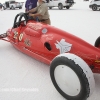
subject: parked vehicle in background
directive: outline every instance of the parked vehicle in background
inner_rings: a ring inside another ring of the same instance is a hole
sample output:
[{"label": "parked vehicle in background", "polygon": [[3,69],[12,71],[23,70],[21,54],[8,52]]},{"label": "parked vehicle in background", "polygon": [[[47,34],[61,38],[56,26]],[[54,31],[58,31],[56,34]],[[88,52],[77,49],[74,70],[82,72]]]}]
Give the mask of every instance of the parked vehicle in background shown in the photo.
[{"label": "parked vehicle in background", "polygon": [[47,4],[50,10],[51,9],[54,7],[58,7],[60,10],[64,8],[68,9],[75,3],[74,0],[46,0],[47,2]]},{"label": "parked vehicle in background", "polygon": [[94,11],[100,10],[100,0],[92,0],[90,3],[89,8],[90,8]]},{"label": "parked vehicle in background", "polygon": [[23,3],[24,2],[17,2],[13,0],[14,1],[7,1],[3,4],[3,8],[4,10],[10,8],[8,9],[13,9],[17,8],[22,9]]}]

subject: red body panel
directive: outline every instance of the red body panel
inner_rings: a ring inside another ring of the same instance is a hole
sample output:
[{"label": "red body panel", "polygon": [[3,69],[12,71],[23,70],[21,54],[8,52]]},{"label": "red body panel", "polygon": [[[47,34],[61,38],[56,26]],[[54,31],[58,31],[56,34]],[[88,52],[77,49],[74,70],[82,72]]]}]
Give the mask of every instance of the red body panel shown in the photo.
[{"label": "red body panel", "polygon": [[[43,24],[33,21],[29,21],[26,26],[20,25],[20,27],[12,29],[7,31],[8,38],[14,47],[34,58],[47,64],[50,64],[54,57],[60,54],[61,53],[65,53],[69,52],[77,55],[83,59],[91,68],[93,72],[100,73],[100,49],[97,48],[93,46],[81,39],[69,33],[62,30],[56,28],[52,26]],[[50,48],[52,49],[49,49]]]}]

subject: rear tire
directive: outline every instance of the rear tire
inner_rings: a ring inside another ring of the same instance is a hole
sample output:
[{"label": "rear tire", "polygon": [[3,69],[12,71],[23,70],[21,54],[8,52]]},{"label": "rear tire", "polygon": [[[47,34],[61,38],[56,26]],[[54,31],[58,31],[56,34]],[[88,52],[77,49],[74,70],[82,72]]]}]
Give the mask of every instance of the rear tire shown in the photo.
[{"label": "rear tire", "polygon": [[66,9],[69,9],[71,7],[67,6],[66,5]]},{"label": "rear tire", "polygon": [[98,48],[100,48],[100,35],[96,40],[94,46]]},{"label": "rear tire", "polygon": [[51,79],[54,85],[57,90],[62,96],[68,100],[85,100],[91,95],[94,90],[95,84],[93,74],[91,70],[87,64],[79,57],[73,54],[68,53],[66,53],[58,55],[56,58],[55,57],[50,66],[50,73]]},{"label": "rear tire", "polygon": [[93,5],[92,8],[93,11],[97,11],[97,5]]}]

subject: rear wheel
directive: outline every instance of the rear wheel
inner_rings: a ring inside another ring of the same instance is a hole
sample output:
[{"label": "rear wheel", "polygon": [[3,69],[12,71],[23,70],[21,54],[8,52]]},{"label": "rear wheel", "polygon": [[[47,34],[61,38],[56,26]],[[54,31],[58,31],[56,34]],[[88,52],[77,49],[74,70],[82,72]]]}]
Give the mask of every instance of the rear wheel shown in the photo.
[{"label": "rear wheel", "polygon": [[93,5],[92,8],[93,11],[96,11],[97,9],[97,5]]},{"label": "rear wheel", "polygon": [[100,35],[96,40],[94,46],[100,48]]},{"label": "rear wheel", "polygon": [[66,5],[66,9],[69,9],[71,7],[67,6]]},{"label": "rear wheel", "polygon": [[66,54],[61,54],[56,57],[52,62],[50,66],[50,73],[51,79],[55,87],[60,94],[68,100],[86,100],[91,94],[94,90],[95,84],[93,74],[91,70],[87,64],[79,57],[73,54],[67,53],[68,54],[64,53]]},{"label": "rear wheel", "polygon": [[19,9],[22,9],[22,7],[19,7]]},{"label": "rear wheel", "polygon": [[61,2],[59,5],[58,3],[58,6],[59,10],[63,9],[63,6]]}]

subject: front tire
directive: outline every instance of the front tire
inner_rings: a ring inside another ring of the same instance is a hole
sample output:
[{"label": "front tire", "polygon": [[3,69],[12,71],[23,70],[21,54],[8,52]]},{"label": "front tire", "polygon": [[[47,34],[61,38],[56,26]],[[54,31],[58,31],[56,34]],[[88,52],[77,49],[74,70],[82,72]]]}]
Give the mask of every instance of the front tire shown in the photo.
[{"label": "front tire", "polygon": [[79,57],[73,54],[68,53],[66,54],[61,54],[54,59],[51,64],[50,69],[50,73],[51,79],[55,87],[60,94],[64,97],[69,100],[86,100],[93,91],[94,89],[95,84],[93,74],[91,70],[87,64]]}]

